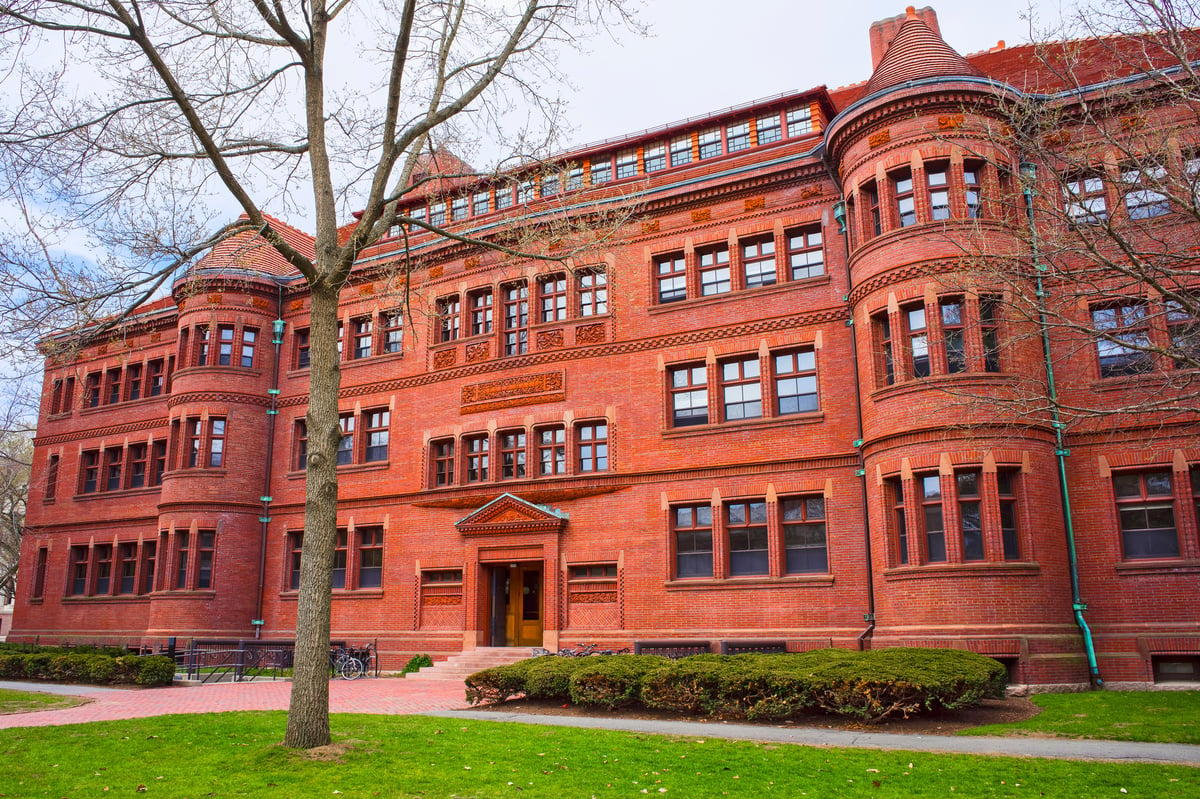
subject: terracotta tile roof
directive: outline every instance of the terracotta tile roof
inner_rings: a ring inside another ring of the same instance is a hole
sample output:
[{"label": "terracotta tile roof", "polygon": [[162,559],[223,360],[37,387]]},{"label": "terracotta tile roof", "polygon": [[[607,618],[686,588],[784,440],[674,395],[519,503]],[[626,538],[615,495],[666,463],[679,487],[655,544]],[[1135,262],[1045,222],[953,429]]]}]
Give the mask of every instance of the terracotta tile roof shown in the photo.
[{"label": "terracotta tile roof", "polygon": [[865,87],[865,94],[870,94],[883,89],[913,80],[933,77],[952,76],[980,76],[980,71],[943,41],[940,35],[931,28],[909,6],[908,17],[898,31]]},{"label": "terracotta tile roof", "polygon": [[[212,249],[196,266],[201,269],[223,269],[256,271],[275,276],[294,276],[299,274],[292,265],[255,233],[241,232],[223,241]],[[311,236],[279,220],[264,214],[265,218],[270,225],[285,241],[302,254],[311,259],[315,257],[315,241]],[[242,214],[241,219],[248,218]]]}]

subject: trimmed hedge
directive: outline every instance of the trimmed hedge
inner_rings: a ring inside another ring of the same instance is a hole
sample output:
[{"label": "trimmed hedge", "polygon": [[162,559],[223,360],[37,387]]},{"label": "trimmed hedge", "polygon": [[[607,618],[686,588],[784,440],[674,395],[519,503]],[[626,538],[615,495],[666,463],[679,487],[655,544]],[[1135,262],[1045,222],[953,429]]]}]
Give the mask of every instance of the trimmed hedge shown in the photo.
[{"label": "trimmed hedge", "polygon": [[610,708],[638,704],[652,709],[755,720],[778,720],[815,712],[848,716],[872,723],[898,715],[903,717],[938,710],[954,710],[975,705],[986,698],[1003,695],[1005,668],[995,660],[966,651],[943,649],[895,648],[862,652],[829,648],[794,654],[701,655],[674,660],[653,656],[622,655],[569,658],[545,656],[479,672],[467,678],[467,699],[473,704],[502,702],[520,695]]},{"label": "trimmed hedge", "polygon": [[23,654],[11,651],[0,653],[0,679],[40,680],[71,683],[161,685],[171,684],[176,669],[172,659],[164,656],[141,656],[124,654],[117,656],[111,654],[81,653],[71,650],[56,650]]}]

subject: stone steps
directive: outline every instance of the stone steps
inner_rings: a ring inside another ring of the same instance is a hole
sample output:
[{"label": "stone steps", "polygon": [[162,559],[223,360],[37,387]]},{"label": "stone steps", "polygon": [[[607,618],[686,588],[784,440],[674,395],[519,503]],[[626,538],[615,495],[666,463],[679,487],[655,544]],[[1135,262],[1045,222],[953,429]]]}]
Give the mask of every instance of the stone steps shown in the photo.
[{"label": "stone steps", "polygon": [[505,665],[529,658],[532,653],[531,647],[479,647],[472,650],[467,650],[446,660],[437,662],[433,666],[423,667],[420,671],[407,675],[407,680],[434,681],[461,681],[472,673],[496,666]]}]

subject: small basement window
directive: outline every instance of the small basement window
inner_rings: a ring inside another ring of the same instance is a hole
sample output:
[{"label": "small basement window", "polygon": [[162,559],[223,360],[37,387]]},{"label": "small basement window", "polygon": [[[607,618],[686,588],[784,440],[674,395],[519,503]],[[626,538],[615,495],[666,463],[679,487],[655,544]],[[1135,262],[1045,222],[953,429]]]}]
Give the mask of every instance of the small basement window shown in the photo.
[{"label": "small basement window", "polygon": [[1182,682],[1200,682],[1200,655],[1168,655],[1166,656],[1152,656],[1153,677],[1155,683]]}]

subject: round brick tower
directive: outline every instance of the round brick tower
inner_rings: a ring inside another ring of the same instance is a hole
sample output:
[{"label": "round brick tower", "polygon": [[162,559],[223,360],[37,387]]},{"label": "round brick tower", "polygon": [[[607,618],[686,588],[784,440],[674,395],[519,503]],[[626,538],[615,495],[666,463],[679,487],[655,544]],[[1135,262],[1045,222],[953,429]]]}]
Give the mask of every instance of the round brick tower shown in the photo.
[{"label": "round brick tower", "polygon": [[273,323],[279,316],[279,290],[268,269],[256,268],[254,249],[238,237],[218,247],[172,288],[178,308],[179,348],[168,401],[170,438],[159,506],[158,564],[147,635],[151,637],[242,638],[254,636],[259,605],[264,518],[269,502],[264,480],[271,448],[276,371]]},{"label": "round brick tower", "polygon": [[1015,182],[1019,156],[1007,151],[996,131],[1002,129],[997,110],[1006,90],[989,81],[941,39],[931,8],[876,23],[871,31],[876,67],[862,97],[831,123],[827,136],[828,157],[843,186],[849,240],[850,301],[857,346],[875,605],[874,645],[952,646],[974,650],[1006,661],[1016,682],[1085,682],[1087,670],[1078,631],[1073,623],[1067,552],[1055,476],[1054,439],[1048,420],[1030,419],[1004,400],[1018,382],[1044,379],[1038,330],[1007,311],[1010,288],[996,278],[995,265],[1029,260],[1012,226],[1025,223]]}]

